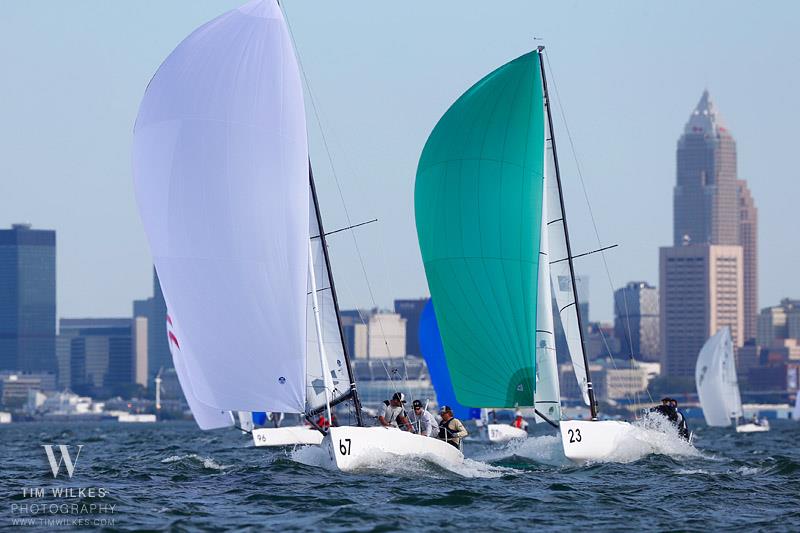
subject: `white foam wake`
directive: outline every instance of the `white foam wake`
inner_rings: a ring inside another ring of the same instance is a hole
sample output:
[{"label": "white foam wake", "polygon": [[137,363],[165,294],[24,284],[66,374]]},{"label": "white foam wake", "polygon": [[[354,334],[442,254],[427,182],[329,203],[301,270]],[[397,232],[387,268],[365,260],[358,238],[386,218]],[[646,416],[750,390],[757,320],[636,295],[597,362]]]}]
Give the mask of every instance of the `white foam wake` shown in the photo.
[{"label": "white foam wake", "polygon": [[228,466],[219,464],[211,458],[203,457],[193,453],[194,454],[180,455],[173,455],[162,460],[161,463],[185,462],[198,462],[202,464],[204,468],[216,470],[223,470],[229,467]]},{"label": "white foam wake", "polygon": [[633,429],[619,445],[613,453],[601,462],[614,462],[627,463],[636,461],[648,455],[657,454],[673,457],[702,457],[701,453],[687,441],[679,436],[676,426],[661,416],[647,416],[632,423]]}]

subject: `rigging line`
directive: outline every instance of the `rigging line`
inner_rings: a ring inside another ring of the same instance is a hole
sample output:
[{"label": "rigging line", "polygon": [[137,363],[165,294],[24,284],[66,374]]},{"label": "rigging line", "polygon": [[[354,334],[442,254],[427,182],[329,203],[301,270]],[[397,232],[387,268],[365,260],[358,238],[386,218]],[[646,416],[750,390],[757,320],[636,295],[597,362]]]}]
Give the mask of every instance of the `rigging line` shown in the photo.
[{"label": "rigging line", "polygon": [[[295,51],[299,68],[309,94],[309,98],[316,121],[319,126],[320,133],[333,176],[345,214],[348,226],[353,227],[352,221],[344,197],[341,185],[332,158],[331,152],[311,85],[300,56],[288,15],[284,7],[284,14],[290,38]],[[374,308],[379,310],[374,294],[366,269],[362,254],[355,233],[351,230],[351,234],[368,291]],[[379,321],[379,325],[383,339],[387,349],[387,353],[391,359],[391,354],[389,350],[387,338],[381,321]],[[405,357],[402,357],[403,365],[407,376],[407,371]],[[360,310],[358,310],[362,323],[366,324],[363,319]]]},{"label": "rigging line", "polygon": [[[594,250],[587,252],[571,256],[572,259],[583,257],[617,247],[619,244],[615,244],[607,246]],[[564,258],[549,262],[551,265],[557,263],[570,260],[569,256]]]},{"label": "rigging line", "polygon": [[[553,72],[548,53],[545,49],[544,54],[550,76],[552,80],[554,91],[556,95],[556,99],[570,146],[579,179],[596,238],[599,246],[603,247],[597,224],[589,198],[576,148],[568,124],[555,77]],[[600,254],[613,295],[614,285],[605,254],[601,249]],[[626,301],[626,319],[628,326],[627,330],[629,338],[631,337],[629,315]],[[628,342],[631,350],[629,356],[631,360],[634,360],[632,352],[632,343]],[[647,386],[646,390],[652,403],[652,396]],[[614,361],[613,355],[609,354],[613,363]]]},{"label": "rigging line", "polygon": [[[324,234],[326,237],[337,233],[353,229],[362,226],[379,221],[377,218],[357,224],[327,232]],[[317,235],[311,237],[312,240],[320,238],[321,236]]]}]

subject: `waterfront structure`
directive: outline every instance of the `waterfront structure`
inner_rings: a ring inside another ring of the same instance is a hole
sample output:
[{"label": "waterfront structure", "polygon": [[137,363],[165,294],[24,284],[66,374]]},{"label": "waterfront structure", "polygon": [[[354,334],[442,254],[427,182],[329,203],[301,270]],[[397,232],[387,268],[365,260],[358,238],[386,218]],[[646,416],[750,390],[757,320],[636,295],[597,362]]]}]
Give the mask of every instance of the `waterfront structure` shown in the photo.
[{"label": "waterfront structure", "polygon": [[56,374],[58,370],[55,354],[56,314],[56,239],[55,230],[33,230],[30,224],[15,224],[9,229],[0,231],[0,369],[27,372],[48,372]]},{"label": "waterfront structure", "polygon": [[671,377],[692,378],[695,372],[695,363],[700,350],[707,339],[724,326],[729,326],[735,347],[742,346],[744,341],[743,284],[743,262],[742,247],[701,244],[688,244],[684,246],[660,248],[660,281],[661,355],[664,374]]},{"label": "waterfront structure", "polygon": [[384,311],[373,312],[369,318],[367,334],[368,338],[368,345],[367,358],[374,359],[401,358],[406,355],[406,319],[397,314]]},{"label": "waterfront structure", "polygon": [[383,310],[374,309],[370,310],[345,310],[340,312],[346,345],[352,358],[359,359],[376,359],[401,358],[406,355],[406,319],[398,314]]},{"label": "waterfront structure", "polygon": [[401,391],[405,393],[409,404],[415,399],[419,399],[431,410],[435,410],[438,401],[430,379],[426,363],[422,358],[409,356],[404,358],[382,359],[358,359],[353,361],[353,371],[359,387],[359,396],[363,405],[369,409],[382,410],[384,405],[382,401],[390,399],[394,392]]},{"label": "waterfront structure", "polygon": [[660,350],[659,307],[659,300],[658,289],[643,281],[629,282],[625,287],[614,291],[615,335],[619,340],[621,354],[647,361],[658,361]]},{"label": "waterfront structure", "polygon": [[27,401],[30,394],[40,392],[50,392],[56,390],[56,374],[43,372],[30,373],[8,372],[0,372],[0,405],[16,408],[22,407]]},{"label": "waterfront structure", "polygon": [[723,123],[707,91],[703,95],[692,113],[678,142],[676,184],[674,191],[674,217],[673,246],[680,246],[687,242],[692,244],[739,245],[743,248],[743,328],[739,333],[745,340],[756,336],[757,296],[757,211],[754,201],[745,181],[738,179],[736,142]]},{"label": "waterfront structure", "polygon": [[424,308],[430,298],[420,298],[416,299],[403,299],[394,301],[394,311],[399,315],[406,320],[406,339],[405,354],[422,357],[419,342],[419,327],[421,315]]},{"label": "waterfront structure", "polygon": [[69,367],[69,388],[87,394],[109,395],[126,393],[134,382],[134,324],[131,318],[82,318],[78,319],[60,319],[59,324],[58,351],[62,368]]},{"label": "waterfront structure", "polygon": [[780,305],[763,308],[758,316],[757,339],[759,345],[768,346],[776,339],[800,339],[800,300],[786,298],[780,301]]}]

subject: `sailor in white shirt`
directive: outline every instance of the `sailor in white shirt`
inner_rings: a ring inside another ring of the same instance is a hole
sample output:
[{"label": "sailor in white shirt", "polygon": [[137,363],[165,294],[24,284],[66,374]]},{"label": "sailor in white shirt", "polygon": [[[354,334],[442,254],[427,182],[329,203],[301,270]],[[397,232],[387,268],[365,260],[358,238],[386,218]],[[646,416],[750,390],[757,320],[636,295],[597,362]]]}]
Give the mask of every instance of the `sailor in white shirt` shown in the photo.
[{"label": "sailor in white shirt", "polygon": [[406,415],[403,405],[405,402],[405,395],[400,392],[395,392],[391,399],[387,404],[382,415],[378,417],[379,423],[385,427],[403,427],[410,431],[414,431]]},{"label": "sailor in white shirt", "polygon": [[414,400],[413,404],[413,414],[411,422],[415,432],[420,435],[431,437],[436,437],[439,431],[438,424],[434,417],[430,412],[423,408],[422,402],[419,400]]}]

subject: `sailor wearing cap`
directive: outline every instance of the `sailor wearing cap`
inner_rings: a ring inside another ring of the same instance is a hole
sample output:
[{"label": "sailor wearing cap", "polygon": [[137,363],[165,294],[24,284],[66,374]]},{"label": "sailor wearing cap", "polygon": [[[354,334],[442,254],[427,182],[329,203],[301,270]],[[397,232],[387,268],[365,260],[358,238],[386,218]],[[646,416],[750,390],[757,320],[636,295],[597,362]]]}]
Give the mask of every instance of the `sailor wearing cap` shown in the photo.
[{"label": "sailor wearing cap", "polygon": [[421,400],[414,400],[413,404],[413,411],[412,424],[416,433],[423,436],[434,437],[438,434],[438,425],[433,415],[423,407]]},{"label": "sailor wearing cap", "polygon": [[468,432],[460,420],[454,417],[451,407],[446,405],[441,408],[440,413],[442,420],[439,426],[439,433],[438,438],[444,440],[455,447],[460,449],[461,439],[467,436]]},{"label": "sailor wearing cap", "polygon": [[385,427],[400,427],[401,425],[409,431],[414,431],[406,415],[403,404],[406,402],[404,393],[399,392],[395,392],[391,399],[383,402],[386,404],[383,414],[378,417],[380,424]]}]

